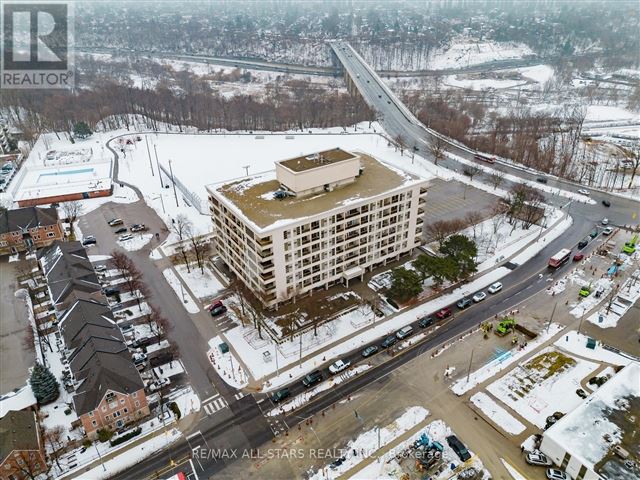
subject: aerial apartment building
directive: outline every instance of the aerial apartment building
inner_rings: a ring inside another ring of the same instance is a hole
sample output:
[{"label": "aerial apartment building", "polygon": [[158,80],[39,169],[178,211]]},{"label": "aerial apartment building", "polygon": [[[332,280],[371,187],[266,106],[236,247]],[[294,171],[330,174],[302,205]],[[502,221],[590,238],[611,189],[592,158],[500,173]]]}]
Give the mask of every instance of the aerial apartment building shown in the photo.
[{"label": "aerial apartment building", "polygon": [[315,289],[326,288],[337,283],[347,284],[353,278],[362,278],[366,271],[396,259],[420,245],[427,190],[427,181],[385,164],[366,154],[348,152],[338,148],[276,162],[274,171],[247,177],[228,183],[207,186],[218,254],[234,274],[238,276],[268,308]]}]

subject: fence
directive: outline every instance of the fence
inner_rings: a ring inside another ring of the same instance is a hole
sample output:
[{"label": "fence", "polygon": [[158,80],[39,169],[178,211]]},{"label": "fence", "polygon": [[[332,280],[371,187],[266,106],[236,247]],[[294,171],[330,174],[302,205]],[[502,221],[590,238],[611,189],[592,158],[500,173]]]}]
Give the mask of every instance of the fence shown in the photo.
[{"label": "fence", "polygon": [[201,198],[195,193],[187,188],[176,176],[171,174],[169,170],[162,164],[158,164],[159,168],[166,176],[169,181],[173,181],[175,185],[180,191],[184,198],[193,206],[197,209],[200,214],[205,215],[209,214],[207,210],[203,207]]}]

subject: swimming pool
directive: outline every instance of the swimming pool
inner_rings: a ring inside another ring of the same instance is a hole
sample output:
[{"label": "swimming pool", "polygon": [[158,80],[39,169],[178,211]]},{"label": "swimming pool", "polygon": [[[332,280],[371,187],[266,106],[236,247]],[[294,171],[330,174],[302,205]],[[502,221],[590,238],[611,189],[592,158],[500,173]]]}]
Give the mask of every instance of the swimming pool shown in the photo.
[{"label": "swimming pool", "polygon": [[94,172],[94,168],[90,167],[92,168],[87,168],[71,170],[59,171],[43,173],[39,175],[39,178],[49,176],[58,176],[73,175],[87,173],[92,173]]}]

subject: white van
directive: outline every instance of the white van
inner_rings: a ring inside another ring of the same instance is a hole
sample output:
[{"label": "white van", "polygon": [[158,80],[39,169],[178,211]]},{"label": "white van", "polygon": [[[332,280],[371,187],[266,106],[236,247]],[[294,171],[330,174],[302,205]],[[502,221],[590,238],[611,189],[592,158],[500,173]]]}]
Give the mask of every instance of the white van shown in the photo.
[{"label": "white van", "polygon": [[499,292],[502,288],[503,286],[501,282],[495,282],[488,288],[488,292],[492,294]]},{"label": "white van", "polygon": [[396,337],[400,340],[404,339],[409,336],[413,333],[413,329],[410,325],[404,327],[397,332],[396,333]]}]

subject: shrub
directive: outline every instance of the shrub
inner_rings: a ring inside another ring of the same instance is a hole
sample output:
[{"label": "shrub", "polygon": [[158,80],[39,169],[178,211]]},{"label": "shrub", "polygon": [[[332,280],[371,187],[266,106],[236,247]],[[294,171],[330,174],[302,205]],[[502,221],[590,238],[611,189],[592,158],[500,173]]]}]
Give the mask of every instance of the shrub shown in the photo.
[{"label": "shrub", "polygon": [[99,441],[103,443],[110,440],[113,436],[114,432],[108,429],[106,429],[102,428],[97,431],[98,439]]},{"label": "shrub", "polygon": [[142,429],[139,427],[115,439],[110,442],[111,446],[115,446],[124,442],[138,435],[142,432]]},{"label": "shrub", "polygon": [[87,439],[85,439],[82,444],[85,448],[86,448],[90,447],[92,443],[91,440]]},{"label": "shrub", "polygon": [[73,411],[69,408],[68,408],[64,410],[65,415],[70,415],[72,412]]}]

